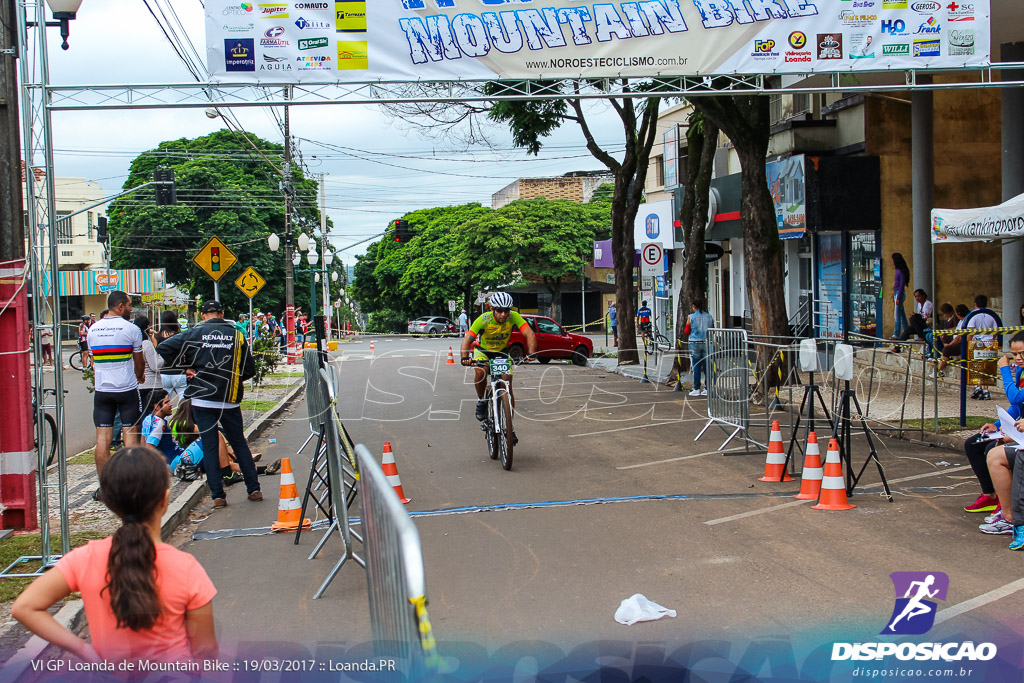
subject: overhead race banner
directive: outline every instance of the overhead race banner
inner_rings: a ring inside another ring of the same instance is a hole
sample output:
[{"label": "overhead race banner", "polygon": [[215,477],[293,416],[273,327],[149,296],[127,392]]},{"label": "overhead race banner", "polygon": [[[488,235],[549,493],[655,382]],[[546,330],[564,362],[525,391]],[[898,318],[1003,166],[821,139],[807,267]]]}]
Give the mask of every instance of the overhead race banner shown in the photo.
[{"label": "overhead race banner", "polygon": [[951,209],[933,209],[931,213],[932,227],[932,244],[991,240],[1024,236],[1024,193],[997,206],[955,210]]},{"label": "overhead race banner", "polygon": [[726,74],[848,72],[917,69],[975,68],[989,66],[989,0],[957,1],[921,0],[636,0],[625,2],[582,0],[347,0],[320,2],[250,2],[206,0],[208,65],[212,80],[234,82],[326,83],[382,80],[539,79],[590,77],[696,76]]}]

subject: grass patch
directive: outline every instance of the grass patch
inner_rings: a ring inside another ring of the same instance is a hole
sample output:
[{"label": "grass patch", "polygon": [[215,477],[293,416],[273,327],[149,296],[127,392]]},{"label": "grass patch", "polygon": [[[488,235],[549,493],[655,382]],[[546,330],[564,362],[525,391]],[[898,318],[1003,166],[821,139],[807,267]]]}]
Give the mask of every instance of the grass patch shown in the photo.
[{"label": "grass patch", "polygon": [[[41,536],[37,533],[10,536],[0,544],[0,565],[5,568],[20,557],[27,556],[38,556],[41,551]],[[0,580],[0,602],[12,602],[33,579],[27,578],[18,578]],[[93,531],[73,532],[70,539],[72,548],[83,545],[91,540],[103,538],[109,534]],[[22,573],[36,570],[41,565],[37,559],[18,566],[13,571],[17,573]],[[61,538],[59,534],[51,534],[51,552],[58,555],[61,551]]]},{"label": "grass patch", "polygon": [[[971,430],[978,430],[983,426],[993,421],[992,417],[972,416],[966,416],[966,427],[960,427],[959,417],[939,417],[938,424],[940,433],[947,433]],[[920,419],[905,419],[903,425],[907,428],[917,428],[921,426],[922,422]],[[923,423],[925,430],[934,430],[934,418],[926,418]]]},{"label": "grass patch", "polygon": [[277,405],[277,401],[267,400],[243,400],[240,404],[240,408],[244,411],[254,411],[263,412],[271,409]]},{"label": "grass patch", "polygon": [[283,378],[304,377],[304,373],[300,372],[281,372],[277,373],[272,373],[267,376],[273,378]]},{"label": "grass patch", "polygon": [[67,460],[67,464],[72,465],[95,465],[95,448],[93,448]]}]

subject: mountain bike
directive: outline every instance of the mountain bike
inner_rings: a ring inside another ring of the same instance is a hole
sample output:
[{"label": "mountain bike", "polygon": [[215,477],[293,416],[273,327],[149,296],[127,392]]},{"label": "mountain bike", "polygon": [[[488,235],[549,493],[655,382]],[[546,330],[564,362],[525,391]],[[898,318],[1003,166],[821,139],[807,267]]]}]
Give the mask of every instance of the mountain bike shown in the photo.
[{"label": "mountain bike", "polygon": [[69,358],[69,364],[73,369],[78,370],[89,369],[90,366],[83,367],[83,351],[77,349]]},{"label": "mountain bike", "polygon": [[[481,429],[485,434],[488,450],[488,454],[491,459],[499,459],[504,470],[508,471],[512,467],[514,443],[513,415],[509,383],[513,364],[519,364],[507,356],[498,356],[485,360],[475,360],[471,366],[484,368],[489,378],[484,397],[488,407],[488,416],[481,424]],[[504,379],[509,375],[509,380]]]},{"label": "mountain bike", "polygon": [[[51,465],[55,457],[57,433],[57,427],[54,417],[48,413],[44,413],[44,419],[45,423],[43,431],[44,440],[41,447],[37,437],[34,440],[34,448],[41,453],[45,455],[45,466]],[[33,427],[38,423],[37,401],[33,390],[32,409]],[[56,396],[56,389],[44,388],[44,394]]]}]

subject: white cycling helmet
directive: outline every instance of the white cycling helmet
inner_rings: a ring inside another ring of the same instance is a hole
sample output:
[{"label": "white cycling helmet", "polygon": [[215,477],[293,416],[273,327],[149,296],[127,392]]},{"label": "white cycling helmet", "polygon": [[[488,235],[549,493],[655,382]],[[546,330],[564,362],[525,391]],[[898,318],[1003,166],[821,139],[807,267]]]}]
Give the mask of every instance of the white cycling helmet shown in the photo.
[{"label": "white cycling helmet", "polygon": [[492,308],[497,308],[510,309],[513,305],[513,300],[510,294],[500,291],[491,295],[490,302]]}]

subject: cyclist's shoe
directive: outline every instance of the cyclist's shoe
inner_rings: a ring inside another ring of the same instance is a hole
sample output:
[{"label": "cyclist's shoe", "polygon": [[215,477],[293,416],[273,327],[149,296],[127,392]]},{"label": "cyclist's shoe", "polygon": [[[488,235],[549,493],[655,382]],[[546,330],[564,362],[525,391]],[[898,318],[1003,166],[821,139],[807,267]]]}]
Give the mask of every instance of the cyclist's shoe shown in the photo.
[{"label": "cyclist's shoe", "polygon": [[243,475],[239,472],[233,472],[228,476],[222,477],[222,481],[223,485],[228,486],[235,484],[244,480]]},{"label": "cyclist's shoe", "polygon": [[92,501],[102,502],[102,496],[101,489],[97,488],[91,495]]},{"label": "cyclist's shoe", "polygon": [[1024,526],[1012,526],[1012,540],[1008,547],[1011,550],[1020,550],[1024,549]]},{"label": "cyclist's shoe", "polygon": [[476,405],[475,416],[477,420],[482,422],[487,419],[487,405],[485,401],[479,400]]},{"label": "cyclist's shoe", "polygon": [[519,440],[514,430],[511,434],[511,441],[513,446],[514,446],[518,445],[519,441]]},{"label": "cyclist's shoe", "polygon": [[990,496],[986,494],[981,494],[974,502],[964,507],[965,512],[993,512],[999,508],[999,502],[997,496]]}]

